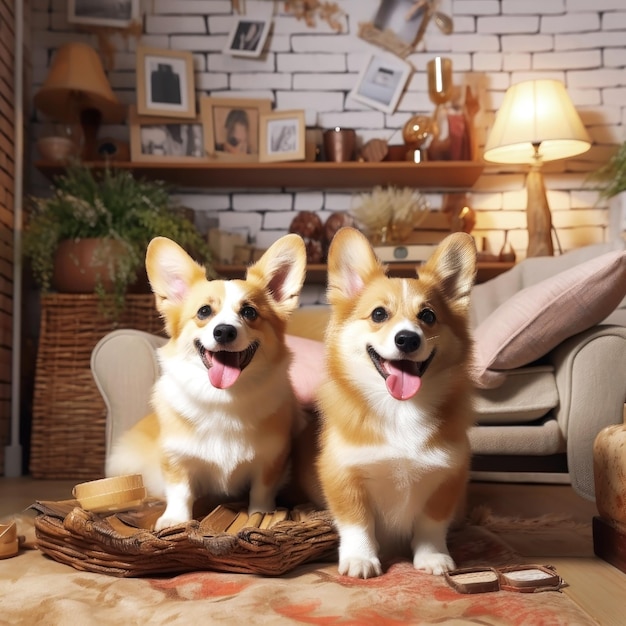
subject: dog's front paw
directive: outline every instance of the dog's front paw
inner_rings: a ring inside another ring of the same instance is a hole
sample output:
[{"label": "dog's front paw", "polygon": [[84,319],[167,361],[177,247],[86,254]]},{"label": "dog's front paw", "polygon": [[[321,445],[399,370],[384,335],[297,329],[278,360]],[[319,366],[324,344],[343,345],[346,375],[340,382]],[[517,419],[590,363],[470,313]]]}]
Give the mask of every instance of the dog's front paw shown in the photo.
[{"label": "dog's front paw", "polygon": [[448,554],[431,552],[423,552],[425,553],[416,554],[413,560],[414,569],[420,570],[433,575],[441,575],[456,568],[455,562]]},{"label": "dog's front paw", "polygon": [[164,514],[156,521],[154,529],[155,531],[159,531],[168,528],[189,522],[191,520],[182,517],[170,516]]},{"label": "dog's front paw", "polygon": [[260,513],[264,514],[273,512],[277,509],[273,500],[270,501],[262,502],[251,502],[248,508],[248,514],[251,515],[254,513]]},{"label": "dog's front paw", "polygon": [[382,575],[382,569],[380,561],[377,557],[366,558],[354,556],[352,557],[345,557],[340,559],[338,569],[339,573],[350,577],[366,579]]}]

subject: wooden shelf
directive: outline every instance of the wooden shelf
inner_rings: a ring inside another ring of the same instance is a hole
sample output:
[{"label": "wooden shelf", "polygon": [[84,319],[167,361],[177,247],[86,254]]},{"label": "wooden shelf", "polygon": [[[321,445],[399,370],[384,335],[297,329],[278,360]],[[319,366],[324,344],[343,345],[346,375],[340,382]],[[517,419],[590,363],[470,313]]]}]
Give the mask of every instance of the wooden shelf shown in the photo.
[{"label": "wooden shelf", "polygon": [[[444,191],[448,189],[468,189],[472,187],[484,169],[483,163],[474,161],[442,161],[417,164],[401,161],[373,163],[369,162],[287,162],[283,163],[185,162],[161,162],[119,162],[111,164],[116,168],[130,170],[137,176],[152,180],[162,180],[173,186],[188,188],[303,188],[330,189],[370,188],[376,185],[393,185]],[[35,165],[47,177],[63,174],[65,167],[61,164],[40,162]],[[105,167],[101,161],[87,164],[96,169]]]},{"label": "wooden shelf", "polygon": [[[479,261],[477,265],[477,274],[476,283],[482,283],[495,277],[512,268],[515,264],[511,262],[491,262]],[[325,264],[308,264],[307,268],[305,284],[322,285],[326,284],[327,276],[327,268]],[[389,268],[389,275],[396,277],[414,277],[417,263],[407,263],[401,262],[387,264]],[[215,269],[219,276],[226,279],[243,278],[245,274],[246,268],[241,265],[215,265]]]}]

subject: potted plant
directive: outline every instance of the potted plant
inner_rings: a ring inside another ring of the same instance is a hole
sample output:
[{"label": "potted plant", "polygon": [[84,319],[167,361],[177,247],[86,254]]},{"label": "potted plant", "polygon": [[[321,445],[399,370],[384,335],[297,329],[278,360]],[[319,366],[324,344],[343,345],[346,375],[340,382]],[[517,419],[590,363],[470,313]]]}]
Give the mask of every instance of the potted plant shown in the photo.
[{"label": "potted plant", "polygon": [[618,195],[626,190],[626,142],[623,142],[615,154],[610,158],[608,162],[597,170],[591,175],[591,179],[600,184],[599,189],[601,197],[609,199]]},{"label": "potted plant", "polygon": [[623,237],[626,231],[626,141],[619,146],[617,150],[604,165],[592,173],[589,178],[595,183],[601,199],[610,200],[609,213],[609,234],[610,238]]},{"label": "potted plant", "polygon": [[201,262],[206,263],[211,259],[207,243],[181,208],[173,205],[168,191],[163,183],[137,179],[128,171],[108,168],[98,173],[78,162],[69,165],[65,173],[55,178],[51,196],[33,198],[33,208],[26,226],[23,241],[24,254],[30,261],[34,279],[44,292],[53,289],[74,293],[94,292],[100,296],[102,304],[112,305],[115,312],[123,307],[125,294],[143,272],[146,247],[154,236],[166,236],[174,240]]}]

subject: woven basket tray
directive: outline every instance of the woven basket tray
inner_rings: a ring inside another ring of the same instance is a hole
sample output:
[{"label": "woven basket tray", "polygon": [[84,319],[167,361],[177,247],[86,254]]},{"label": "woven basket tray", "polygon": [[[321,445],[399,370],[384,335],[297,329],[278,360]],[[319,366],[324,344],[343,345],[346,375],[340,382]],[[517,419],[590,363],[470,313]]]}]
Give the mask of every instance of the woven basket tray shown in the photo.
[{"label": "woven basket tray", "polygon": [[53,294],[42,296],[40,333],[36,365],[30,459],[30,473],[34,478],[87,480],[101,477],[104,471],[106,407],[93,378],[90,367],[91,353],[97,342],[109,332],[118,328],[132,328],[158,334],[163,333],[163,324],[156,310],[153,295],[135,294],[126,296],[125,307],[116,320],[107,317],[101,313],[98,297],[94,295]]},{"label": "woven basket tray", "polygon": [[280,510],[272,514],[248,516],[244,509],[235,505],[219,506],[202,519],[156,532],[149,530],[163,511],[163,502],[153,500],[136,509],[112,515],[98,514],[80,509],[77,501],[39,502],[32,506],[39,514],[34,521],[38,548],[53,559],[79,570],[108,574],[119,577],[134,577],[204,570],[271,575],[281,575],[308,561],[334,558],[339,539],[327,512],[302,509]]}]

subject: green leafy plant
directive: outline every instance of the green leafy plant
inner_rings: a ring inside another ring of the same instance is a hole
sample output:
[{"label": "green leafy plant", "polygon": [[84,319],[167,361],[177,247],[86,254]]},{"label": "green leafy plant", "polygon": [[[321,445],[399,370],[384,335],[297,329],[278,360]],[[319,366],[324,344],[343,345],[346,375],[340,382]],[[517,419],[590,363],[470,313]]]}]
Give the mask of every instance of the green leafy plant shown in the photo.
[{"label": "green leafy plant", "polygon": [[602,198],[611,198],[626,190],[626,142],[624,142],[606,164],[591,174],[590,179],[594,182],[599,184],[598,189]]},{"label": "green leafy plant", "polygon": [[119,311],[123,307],[125,294],[129,286],[136,282],[145,261],[146,246],[153,237],[164,236],[174,240],[201,263],[209,264],[210,252],[207,243],[180,207],[173,205],[168,189],[163,183],[137,179],[128,171],[109,168],[97,173],[80,162],[69,165],[64,175],[55,177],[51,196],[43,198],[32,198],[32,209],[24,234],[23,245],[24,255],[29,258],[34,278],[44,292],[51,290],[55,255],[60,242],[70,239],[100,238],[108,242],[115,240],[122,252],[110,256],[110,245],[103,247],[102,260],[106,261],[108,277],[113,285],[113,294],[108,294],[100,280],[94,291],[101,297],[101,302],[112,298],[114,311]]}]

